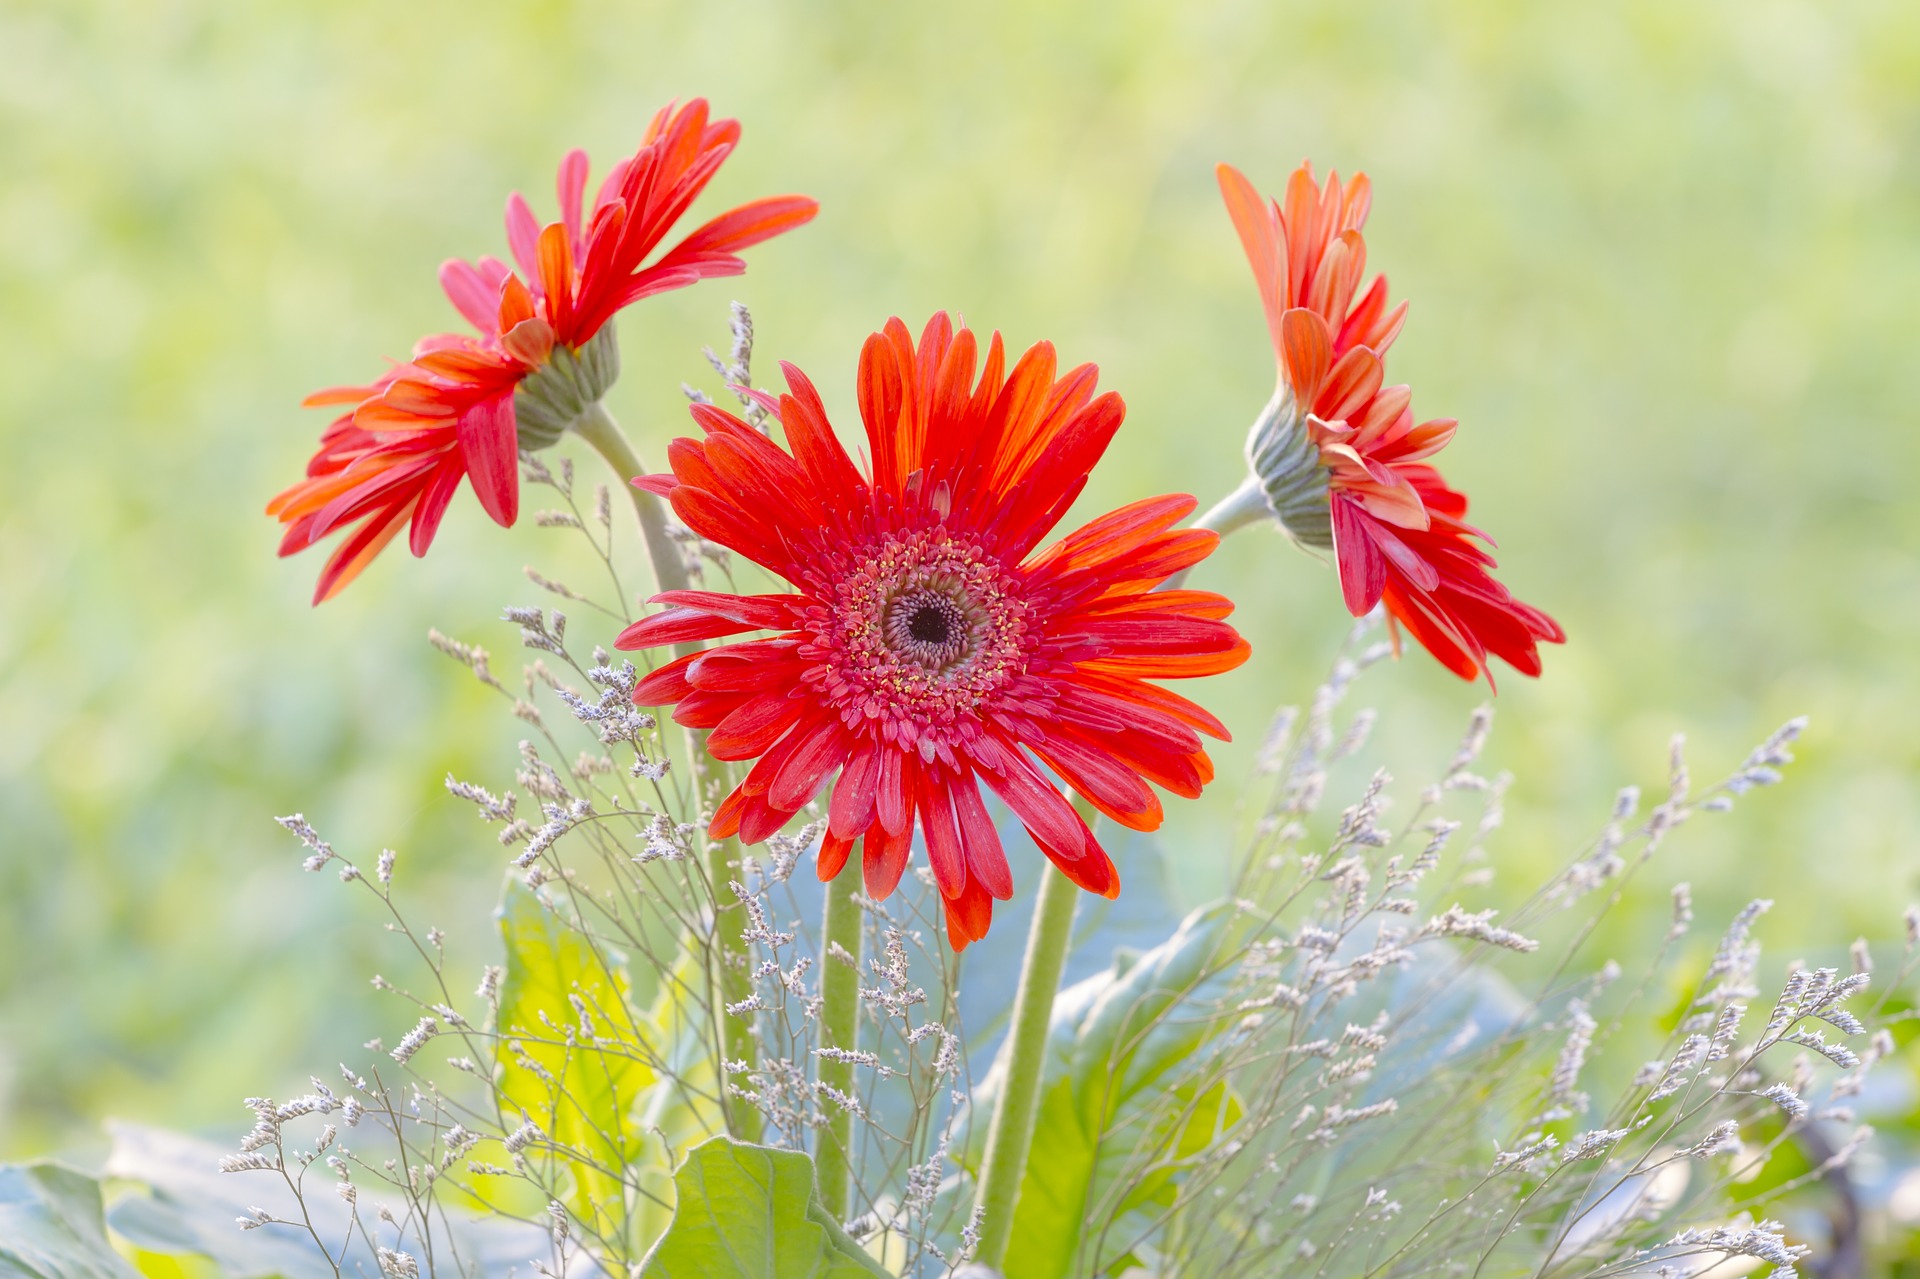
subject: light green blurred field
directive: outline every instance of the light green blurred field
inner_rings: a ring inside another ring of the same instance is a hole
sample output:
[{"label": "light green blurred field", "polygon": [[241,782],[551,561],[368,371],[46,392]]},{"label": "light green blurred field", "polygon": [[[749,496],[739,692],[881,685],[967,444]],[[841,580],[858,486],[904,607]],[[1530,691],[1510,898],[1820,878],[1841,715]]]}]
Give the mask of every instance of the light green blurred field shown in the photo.
[{"label": "light green blurred field", "polygon": [[[429,625],[511,652],[500,604],[540,602],[519,566],[564,561],[557,532],[496,530],[464,496],[424,563],[395,547],[337,602],[306,607],[318,557],[278,562],[263,502],[298,473],[322,419],[296,406],[311,387],[362,378],[452,317],[433,281],[442,257],[501,251],[500,203],[517,186],[547,214],[558,156],[585,144],[603,170],[666,99],[704,93],[746,130],[708,205],[789,189],[822,199],[815,225],[754,252],[749,275],[649,301],[620,322],[627,372],[613,405],[657,460],[736,296],[755,306],[763,361],[788,357],[813,373],[847,427],[857,344],[888,317],[952,308],[1020,345],[1048,336],[1129,399],[1129,425],[1087,497],[1088,509],[1176,488],[1211,499],[1237,479],[1240,435],[1273,379],[1259,307],[1213,185],[1213,163],[1230,158],[1271,189],[1302,156],[1376,180],[1370,259],[1414,305],[1389,373],[1414,385],[1416,410],[1464,423],[1444,462],[1501,543],[1504,578],[1567,626],[1543,681],[1504,680],[1492,758],[1520,773],[1497,866],[1513,893],[1598,826],[1615,785],[1659,782],[1668,734],[1685,728],[1705,776],[1796,712],[1814,719],[1791,784],[1684,838],[1630,907],[1664,913],[1666,882],[1691,879],[1705,920],[1756,894],[1780,899],[1765,933],[1773,959],[1894,930],[1920,869],[1920,661],[1920,441],[1912,399],[1920,286],[1920,10],[1907,0],[1642,0],[1613,4],[1217,3],[745,4],[197,3],[0,0],[0,1155],[85,1141],[102,1114],[237,1133],[244,1094],[293,1091],[402,1014],[374,1002],[365,978],[401,957],[373,918],[329,879],[304,877],[272,815],[300,809],[362,861],[391,845],[424,920],[453,931],[461,963],[483,954],[501,852],[440,779],[508,775],[517,727],[422,641]],[[1242,738],[1222,756],[1222,785],[1168,823],[1181,880],[1197,897],[1217,880],[1238,778],[1274,704],[1304,695],[1345,627],[1331,571],[1259,532],[1236,539],[1203,576],[1238,597],[1256,661],[1203,692]],[[1393,760],[1408,774],[1440,758],[1481,696],[1417,654],[1368,680]]]}]

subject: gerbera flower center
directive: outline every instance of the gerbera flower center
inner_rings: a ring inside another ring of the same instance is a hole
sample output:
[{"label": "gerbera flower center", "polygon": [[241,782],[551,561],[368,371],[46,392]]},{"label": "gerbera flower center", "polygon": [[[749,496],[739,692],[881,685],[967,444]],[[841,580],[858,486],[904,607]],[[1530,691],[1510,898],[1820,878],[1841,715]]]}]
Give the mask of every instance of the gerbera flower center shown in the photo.
[{"label": "gerbera flower center", "polygon": [[889,645],[902,655],[918,660],[930,670],[942,670],[965,658],[969,649],[968,619],[960,603],[936,590],[912,593],[895,599],[888,608],[886,630]]},{"label": "gerbera flower center", "polygon": [[829,699],[853,715],[913,727],[914,736],[973,712],[1026,667],[1029,613],[1018,579],[995,557],[942,527],[886,532],[839,555],[824,567],[821,598],[827,607],[814,634],[825,665],[823,688]]}]

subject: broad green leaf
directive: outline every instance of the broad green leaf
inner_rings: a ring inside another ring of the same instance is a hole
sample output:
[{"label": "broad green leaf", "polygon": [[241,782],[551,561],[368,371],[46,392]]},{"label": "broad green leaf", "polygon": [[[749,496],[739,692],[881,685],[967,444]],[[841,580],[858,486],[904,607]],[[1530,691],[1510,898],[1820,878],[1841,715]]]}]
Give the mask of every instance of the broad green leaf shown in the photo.
[{"label": "broad green leaf", "polygon": [[[1231,906],[1223,904],[1196,910],[1167,941],[1138,956],[1122,954],[1108,971],[1066,988],[1056,998],[1032,1151],[1019,1195],[1005,1270],[1008,1279],[1053,1279],[1089,1271],[1095,1261],[1113,1262],[1130,1245],[1147,1208],[1172,1201],[1181,1172],[1229,1133],[1241,1116],[1237,1100],[1208,1066],[1207,1043],[1234,1023],[1214,1008],[1222,982],[1209,971],[1233,918]],[[976,1168],[987,1120],[1002,1086],[1004,1068],[997,1066],[974,1094],[965,1160]]]},{"label": "broad green leaf", "polygon": [[107,1239],[99,1183],[93,1178],[50,1161],[0,1167],[0,1279],[139,1279],[136,1270],[113,1250]]},{"label": "broad green leaf", "polygon": [[[635,1103],[656,1078],[648,1062],[659,1060],[660,1048],[632,1008],[623,956],[596,948],[549,903],[517,881],[510,881],[498,914],[506,954],[496,1029],[504,1038],[517,1042],[538,1069],[521,1064],[515,1055],[503,1052],[500,1082],[508,1113],[524,1112],[557,1144],[573,1154],[571,1208],[587,1221],[599,1218],[602,1229],[623,1233],[626,1196],[621,1178],[612,1172],[645,1157],[646,1128],[635,1119]],[[594,1042],[582,1037],[574,996],[584,1001],[593,1020]]]},{"label": "broad green leaf", "polygon": [[[242,1231],[236,1221],[258,1206],[278,1218],[299,1220],[302,1211],[279,1174],[270,1172],[219,1173],[219,1159],[230,1151],[185,1135],[128,1123],[108,1123],[113,1145],[104,1170],[109,1177],[138,1184],[139,1188],[119,1199],[107,1215],[113,1230],[144,1254],[210,1258],[224,1279],[335,1279],[335,1271],[303,1228],[278,1224]],[[447,1230],[473,1276],[495,1279],[529,1272],[530,1262],[550,1255],[550,1241],[540,1227],[506,1219],[460,1220],[451,1214],[436,1227]],[[332,1191],[330,1175],[307,1179],[306,1210],[321,1233],[336,1249],[348,1236],[349,1209]],[[374,1218],[383,1205],[403,1216],[404,1206],[362,1186],[359,1203],[364,1217]],[[372,1258],[359,1248],[347,1270],[374,1273]]]},{"label": "broad green leaf", "polygon": [[840,1228],[818,1203],[811,1160],[805,1154],[740,1143],[717,1136],[692,1150],[675,1174],[676,1208],[671,1226],[642,1263],[641,1279],[856,1279],[889,1274]]}]

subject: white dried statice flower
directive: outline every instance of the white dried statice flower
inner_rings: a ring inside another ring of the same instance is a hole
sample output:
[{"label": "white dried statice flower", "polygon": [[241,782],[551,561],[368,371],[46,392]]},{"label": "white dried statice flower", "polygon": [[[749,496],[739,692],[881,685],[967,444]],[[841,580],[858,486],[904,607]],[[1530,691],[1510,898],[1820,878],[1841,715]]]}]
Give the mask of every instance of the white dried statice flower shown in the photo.
[{"label": "white dried statice flower", "polygon": [[1517,1169],[1528,1169],[1560,1147],[1560,1140],[1551,1134],[1542,1135],[1531,1133],[1523,1137],[1521,1145],[1510,1151],[1497,1151],[1492,1169],[1495,1173]]},{"label": "white dried statice flower", "polygon": [[1571,1140],[1561,1155],[1561,1163],[1566,1164],[1596,1158],[1605,1154],[1632,1132],[1631,1128],[1591,1130],[1583,1133]]},{"label": "white dried statice flower", "polygon": [[1692,924],[1694,916],[1690,884],[1686,882],[1675,884],[1672,890],[1672,921],[1667,937],[1668,942],[1677,940],[1686,934]]},{"label": "white dried statice flower", "polygon": [[545,1134],[532,1120],[526,1120],[511,1133],[506,1136],[503,1143],[508,1152],[515,1155],[522,1153],[527,1147],[543,1139]]},{"label": "white dried statice flower", "polygon": [[1670,1239],[1666,1246],[1752,1257],[1779,1266],[1791,1266],[1810,1251],[1806,1246],[1788,1244],[1784,1234],[1785,1227],[1777,1221],[1762,1221],[1749,1227],[1734,1226],[1710,1229],[1687,1229]]},{"label": "white dried statice flower", "polygon": [[1719,1124],[1704,1138],[1684,1151],[1688,1156],[1695,1159],[1707,1159],[1720,1154],[1737,1153],[1743,1148],[1739,1133],[1739,1124],[1730,1120]]},{"label": "white dried statice flower", "polygon": [[1470,913],[1457,903],[1441,915],[1433,917],[1422,929],[1420,935],[1426,936],[1466,938],[1521,953],[1529,953],[1538,949],[1540,942],[1490,923],[1497,911],[1491,909]]},{"label": "white dried statice flower", "polygon": [[1696,1034],[1688,1036],[1667,1066],[1663,1076],[1647,1100],[1659,1101],[1680,1091],[1689,1082],[1696,1067],[1701,1064],[1711,1042],[1705,1035]]},{"label": "white dried statice flower", "polygon": [[422,1017],[413,1029],[408,1032],[390,1054],[395,1063],[405,1064],[432,1038],[440,1032],[440,1024],[432,1017]]},{"label": "white dried statice flower", "polygon": [[1580,1073],[1585,1064],[1597,1026],[1584,1000],[1571,1000],[1568,1009],[1568,1036],[1556,1061],[1549,1083],[1549,1101],[1559,1106],[1570,1106],[1574,1112],[1584,1112],[1587,1098],[1576,1092]]},{"label": "white dried statice flower", "polygon": [[1773,1102],[1795,1120],[1805,1119],[1809,1112],[1809,1105],[1789,1084],[1777,1083],[1761,1091],[1758,1095]]},{"label": "white dried statice flower", "polygon": [[376,1251],[376,1259],[382,1275],[389,1279],[419,1279],[419,1268],[417,1260],[407,1252],[380,1247]]}]

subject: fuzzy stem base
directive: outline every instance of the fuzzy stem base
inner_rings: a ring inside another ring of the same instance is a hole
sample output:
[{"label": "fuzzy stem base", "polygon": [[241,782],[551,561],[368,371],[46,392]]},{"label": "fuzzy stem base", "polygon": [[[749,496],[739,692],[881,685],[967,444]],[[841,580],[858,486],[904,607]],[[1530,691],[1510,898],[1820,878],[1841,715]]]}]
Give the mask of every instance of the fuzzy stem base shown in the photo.
[{"label": "fuzzy stem base", "polygon": [[983,1215],[977,1261],[997,1270],[1003,1267],[1012,1231],[1014,1211],[1030,1152],[1039,1101],[1054,999],[1064,971],[1079,889],[1048,861],[1044,869],[1013,1009],[1007,1056],[1008,1069],[988,1134],[977,1201]]},{"label": "fuzzy stem base", "polygon": [[[845,869],[826,884],[821,985],[820,1046],[851,1051],[858,1049],[858,1010],[859,974],[864,928],[863,911],[856,897],[858,874]],[[852,1114],[830,1099],[822,1099],[829,1116],[816,1141],[815,1159],[816,1181],[821,1204],[836,1222],[844,1222],[851,1216]],[[853,1091],[853,1064],[820,1057],[817,1068],[817,1082],[850,1096]]]}]

